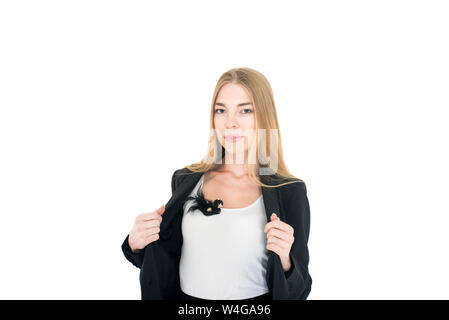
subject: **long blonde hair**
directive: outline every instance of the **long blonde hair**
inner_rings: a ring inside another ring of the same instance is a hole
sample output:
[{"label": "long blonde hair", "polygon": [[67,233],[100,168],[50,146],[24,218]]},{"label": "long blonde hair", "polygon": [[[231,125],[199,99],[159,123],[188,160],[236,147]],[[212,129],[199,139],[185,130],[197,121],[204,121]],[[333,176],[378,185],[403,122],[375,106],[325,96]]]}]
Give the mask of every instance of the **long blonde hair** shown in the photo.
[{"label": "long blonde hair", "polygon": [[[260,152],[259,159],[253,163],[248,163],[248,175],[251,180],[259,186],[270,187],[278,187],[287,184],[302,181],[291,174],[288,170],[284,162],[279,127],[273,94],[271,86],[263,74],[251,68],[234,68],[225,72],[219,79],[215,88],[213,95],[210,114],[210,124],[211,134],[208,143],[208,150],[204,158],[199,162],[184,167],[193,172],[205,172],[212,171],[217,168],[224,158],[225,150],[218,140],[215,133],[214,118],[215,102],[221,88],[226,84],[230,83],[237,84],[243,87],[252,101],[254,108],[256,132],[262,132],[262,138],[258,133],[256,136],[256,142],[248,153],[248,158]],[[272,173],[263,175],[272,181],[283,181],[283,183],[272,185],[268,185],[262,182],[258,173],[260,169]],[[273,138],[277,140],[275,144],[278,147],[273,151],[271,143]],[[263,132],[269,131],[270,139],[265,139]],[[267,146],[270,151],[270,158],[266,157],[267,152]],[[273,164],[277,164],[276,169],[272,169]]]}]

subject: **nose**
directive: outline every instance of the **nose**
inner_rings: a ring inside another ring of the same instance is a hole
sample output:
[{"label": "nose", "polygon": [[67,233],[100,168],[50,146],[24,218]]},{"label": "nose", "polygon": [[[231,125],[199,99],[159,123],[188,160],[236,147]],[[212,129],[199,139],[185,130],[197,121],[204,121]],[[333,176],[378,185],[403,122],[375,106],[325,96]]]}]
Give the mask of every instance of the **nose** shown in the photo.
[{"label": "nose", "polygon": [[238,121],[237,123],[235,113],[233,113],[229,115],[226,120],[226,127],[227,129],[236,128],[238,127]]}]

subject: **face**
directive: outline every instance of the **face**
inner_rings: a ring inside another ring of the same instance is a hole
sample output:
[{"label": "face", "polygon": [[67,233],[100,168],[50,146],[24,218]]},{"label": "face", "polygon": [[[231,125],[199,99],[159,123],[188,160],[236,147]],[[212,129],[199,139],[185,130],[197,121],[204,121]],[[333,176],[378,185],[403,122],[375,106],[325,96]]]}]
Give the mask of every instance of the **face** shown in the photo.
[{"label": "face", "polygon": [[253,142],[255,138],[255,119],[254,108],[250,98],[243,87],[237,84],[229,83],[222,87],[218,94],[214,108],[214,120],[215,130],[218,140],[225,149],[227,154],[237,155],[240,157],[247,153],[248,148]]}]

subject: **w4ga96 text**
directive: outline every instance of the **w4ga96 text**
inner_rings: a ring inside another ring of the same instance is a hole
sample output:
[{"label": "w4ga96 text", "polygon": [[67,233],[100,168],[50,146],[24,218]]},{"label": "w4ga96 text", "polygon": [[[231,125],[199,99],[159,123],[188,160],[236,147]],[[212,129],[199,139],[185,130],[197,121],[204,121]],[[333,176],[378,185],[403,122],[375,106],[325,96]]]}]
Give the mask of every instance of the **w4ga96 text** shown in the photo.
[{"label": "w4ga96 text", "polygon": [[222,305],[222,309],[224,314],[270,314],[270,305],[247,305],[243,304],[245,305]]}]

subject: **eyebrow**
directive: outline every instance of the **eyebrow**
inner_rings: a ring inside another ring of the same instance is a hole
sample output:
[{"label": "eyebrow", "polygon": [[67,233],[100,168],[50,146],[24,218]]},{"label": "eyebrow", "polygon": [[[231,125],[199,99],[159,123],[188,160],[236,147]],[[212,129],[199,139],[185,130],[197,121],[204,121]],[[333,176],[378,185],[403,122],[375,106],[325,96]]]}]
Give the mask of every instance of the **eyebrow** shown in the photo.
[{"label": "eyebrow", "polygon": [[[246,103],[241,103],[237,105],[239,107],[247,105],[252,105],[252,103],[250,102],[244,102]],[[225,104],[220,102],[216,102],[215,105],[226,107],[226,105]]]}]

